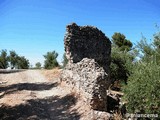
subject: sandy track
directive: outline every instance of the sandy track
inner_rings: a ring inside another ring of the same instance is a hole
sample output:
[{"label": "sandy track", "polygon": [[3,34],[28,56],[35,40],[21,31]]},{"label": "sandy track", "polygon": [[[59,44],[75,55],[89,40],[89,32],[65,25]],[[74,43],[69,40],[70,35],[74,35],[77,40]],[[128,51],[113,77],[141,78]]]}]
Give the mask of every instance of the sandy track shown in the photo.
[{"label": "sandy track", "polygon": [[75,105],[77,101],[77,99],[71,94],[69,90],[64,89],[58,85],[58,78],[53,80],[49,80],[37,70],[26,70],[26,71],[4,74],[0,74],[0,119],[3,120],[75,120],[80,119],[80,113],[75,109]]}]

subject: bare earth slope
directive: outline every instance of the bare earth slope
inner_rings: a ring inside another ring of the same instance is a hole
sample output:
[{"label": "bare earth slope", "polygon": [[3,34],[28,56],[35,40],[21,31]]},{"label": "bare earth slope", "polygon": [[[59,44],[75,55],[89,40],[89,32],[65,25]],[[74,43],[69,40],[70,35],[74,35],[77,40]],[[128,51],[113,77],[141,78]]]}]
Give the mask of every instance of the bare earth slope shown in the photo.
[{"label": "bare earth slope", "polygon": [[[0,74],[0,119],[3,120],[68,120],[87,119],[85,115],[89,109],[85,106],[83,102],[77,99],[69,89],[65,89],[61,86],[58,83],[58,76],[55,77],[54,80],[48,79],[44,76],[43,72],[36,70],[25,70],[27,71],[13,72],[15,73]],[[85,107],[85,108],[82,107],[82,103]],[[82,113],[81,111],[85,112],[85,114]]]}]

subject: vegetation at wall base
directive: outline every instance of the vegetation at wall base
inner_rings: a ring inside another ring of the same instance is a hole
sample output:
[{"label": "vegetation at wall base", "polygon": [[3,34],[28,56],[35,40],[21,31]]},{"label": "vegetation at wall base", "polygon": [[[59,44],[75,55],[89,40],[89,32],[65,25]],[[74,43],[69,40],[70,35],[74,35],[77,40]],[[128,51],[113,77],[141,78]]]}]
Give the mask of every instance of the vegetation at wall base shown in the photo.
[{"label": "vegetation at wall base", "polygon": [[149,114],[158,113],[158,110],[160,115],[160,77],[160,65],[156,65],[158,64],[154,63],[155,62],[145,63],[140,62],[135,64],[133,73],[132,74],[129,78],[128,81],[128,85],[123,88],[125,90],[123,90],[125,94],[124,95],[124,100],[127,101],[127,108],[128,112],[133,113],[151,113]]}]

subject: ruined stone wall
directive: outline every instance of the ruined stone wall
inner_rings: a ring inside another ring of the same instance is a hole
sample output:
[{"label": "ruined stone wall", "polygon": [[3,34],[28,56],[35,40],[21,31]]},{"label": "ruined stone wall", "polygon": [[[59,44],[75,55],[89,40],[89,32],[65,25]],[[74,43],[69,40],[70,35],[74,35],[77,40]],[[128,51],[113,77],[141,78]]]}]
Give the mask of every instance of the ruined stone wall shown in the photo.
[{"label": "ruined stone wall", "polygon": [[110,82],[108,78],[109,76],[110,55],[111,49],[111,44],[110,40],[106,37],[104,33],[96,28],[97,27],[87,26],[79,26],[74,23],[71,23],[73,24],[67,26],[67,31],[64,40],[66,56],[68,60],[68,64],[62,72],[61,79],[71,85],[74,85],[78,90],[83,91],[83,92],[89,103],[93,109],[104,110],[106,109],[106,90],[110,84]]}]

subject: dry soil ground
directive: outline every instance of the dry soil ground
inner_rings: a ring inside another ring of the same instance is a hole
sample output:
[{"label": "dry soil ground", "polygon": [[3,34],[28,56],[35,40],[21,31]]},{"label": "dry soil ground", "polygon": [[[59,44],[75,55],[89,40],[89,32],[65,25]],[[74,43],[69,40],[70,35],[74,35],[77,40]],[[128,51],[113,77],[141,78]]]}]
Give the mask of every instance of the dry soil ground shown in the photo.
[{"label": "dry soil ground", "polygon": [[11,73],[0,73],[0,120],[71,120],[88,119],[87,117],[90,113],[89,107],[79,98],[69,89],[67,89],[58,83],[59,71],[57,72],[53,71],[37,70],[24,70],[26,71],[22,71]]}]

